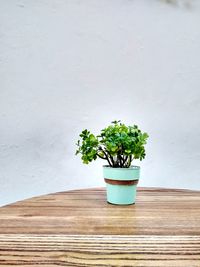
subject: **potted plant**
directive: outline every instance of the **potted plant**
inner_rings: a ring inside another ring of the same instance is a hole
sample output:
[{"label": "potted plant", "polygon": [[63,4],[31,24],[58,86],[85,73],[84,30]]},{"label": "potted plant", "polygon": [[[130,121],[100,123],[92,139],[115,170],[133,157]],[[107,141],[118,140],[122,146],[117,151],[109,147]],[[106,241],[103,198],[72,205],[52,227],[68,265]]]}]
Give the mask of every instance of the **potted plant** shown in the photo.
[{"label": "potted plant", "polygon": [[113,204],[126,205],[135,203],[136,192],[136,188],[140,175],[140,166],[132,166],[132,162],[135,158],[141,160],[145,158],[145,145],[148,137],[148,133],[142,133],[137,125],[127,126],[119,121],[113,121],[109,126],[101,130],[100,134],[96,136],[86,129],[82,131],[80,135],[81,139],[77,143],[77,147],[76,155],[81,154],[83,163],[87,164],[98,158],[106,160],[108,164],[103,166],[103,173],[107,189],[107,201]]}]

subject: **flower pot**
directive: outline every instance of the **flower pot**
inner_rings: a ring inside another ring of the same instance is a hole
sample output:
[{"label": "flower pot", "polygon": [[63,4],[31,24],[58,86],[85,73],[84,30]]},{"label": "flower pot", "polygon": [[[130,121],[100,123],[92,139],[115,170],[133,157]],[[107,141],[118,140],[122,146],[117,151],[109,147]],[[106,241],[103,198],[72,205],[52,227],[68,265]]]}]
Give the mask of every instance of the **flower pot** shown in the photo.
[{"label": "flower pot", "polygon": [[136,188],[140,175],[140,167],[138,166],[132,166],[128,168],[115,168],[107,166],[103,166],[103,171],[104,179],[106,183],[107,193],[107,201],[112,204],[123,205],[135,204],[136,192]]}]

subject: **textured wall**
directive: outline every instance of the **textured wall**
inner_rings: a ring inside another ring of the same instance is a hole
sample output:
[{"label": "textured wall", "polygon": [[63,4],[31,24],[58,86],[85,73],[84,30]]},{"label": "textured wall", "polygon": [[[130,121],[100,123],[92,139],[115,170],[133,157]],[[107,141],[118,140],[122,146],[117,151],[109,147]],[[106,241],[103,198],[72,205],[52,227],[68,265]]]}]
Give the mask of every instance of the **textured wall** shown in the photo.
[{"label": "textured wall", "polygon": [[135,123],[150,134],[146,160],[141,163],[142,173],[140,185],[188,188],[200,189],[200,125],[199,121],[200,109],[200,27],[200,7],[197,1],[193,1],[190,7],[178,7],[156,0],[84,0],[38,0],[34,1],[0,0],[0,205],[36,195],[75,188],[102,186],[101,170],[102,160],[89,165],[82,165],[80,159],[74,156],[75,142],[80,131],[86,127],[96,132],[114,119],[120,119],[127,123]]}]

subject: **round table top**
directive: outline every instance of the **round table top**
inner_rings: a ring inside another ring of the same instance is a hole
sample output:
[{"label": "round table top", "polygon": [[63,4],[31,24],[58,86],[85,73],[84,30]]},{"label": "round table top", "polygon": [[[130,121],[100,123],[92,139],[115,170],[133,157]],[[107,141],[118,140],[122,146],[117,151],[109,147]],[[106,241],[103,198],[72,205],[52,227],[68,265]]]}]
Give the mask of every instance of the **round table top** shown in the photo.
[{"label": "round table top", "polygon": [[106,193],[104,188],[92,189],[76,190],[45,195],[14,203],[0,208],[0,265],[19,264],[30,266],[38,265],[49,266],[149,266],[196,266],[200,266],[200,191],[151,188],[138,188],[136,205],[123,206],[113,205],[106,203]]}]

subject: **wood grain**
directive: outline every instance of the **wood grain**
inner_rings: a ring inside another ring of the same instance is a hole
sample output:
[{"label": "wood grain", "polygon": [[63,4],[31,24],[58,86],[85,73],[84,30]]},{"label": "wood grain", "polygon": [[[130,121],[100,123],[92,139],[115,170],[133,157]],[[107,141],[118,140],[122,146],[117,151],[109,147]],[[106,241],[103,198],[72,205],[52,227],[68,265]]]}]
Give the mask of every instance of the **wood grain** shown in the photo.
[{"label": "wood grain", "polygon": [[0,208],[0,266],[100,266],[135,266],[166,267],[171,266],[200,267],[200,191],[147,188],[139,188],[136,205],[124,206],[111,205],[107,203],[104,189],[93,189],[77,190],[52,194],[22,201]]},{"label": "wood grain", "polygon": [[37,197],[6,206],[0,209],[0,233],[14,233],[57,234],[101,234],[140,235],[147,234],[162,235],[188,235],[192,234],[196,235],[200,235],[200,192],[196,192],[187,190],[147,189],[140,189],[137,196],[136,205],[124,206],[113,205],[106,203],[105,189],[87,189],[85,190],[78,190],[52,194],[44,196]]},{"label": "wood grain", "polygon": [[106,235],[102,236],[94,235],[37,235],[9,235],[0,235],[0,266],[13,266],[13,264],[24,266],[80,266],[134,266],[155,267],[160,266],[165,267],[169,266],[196,267],[200,267],[200,236],[149,236],[118,236]]}]

